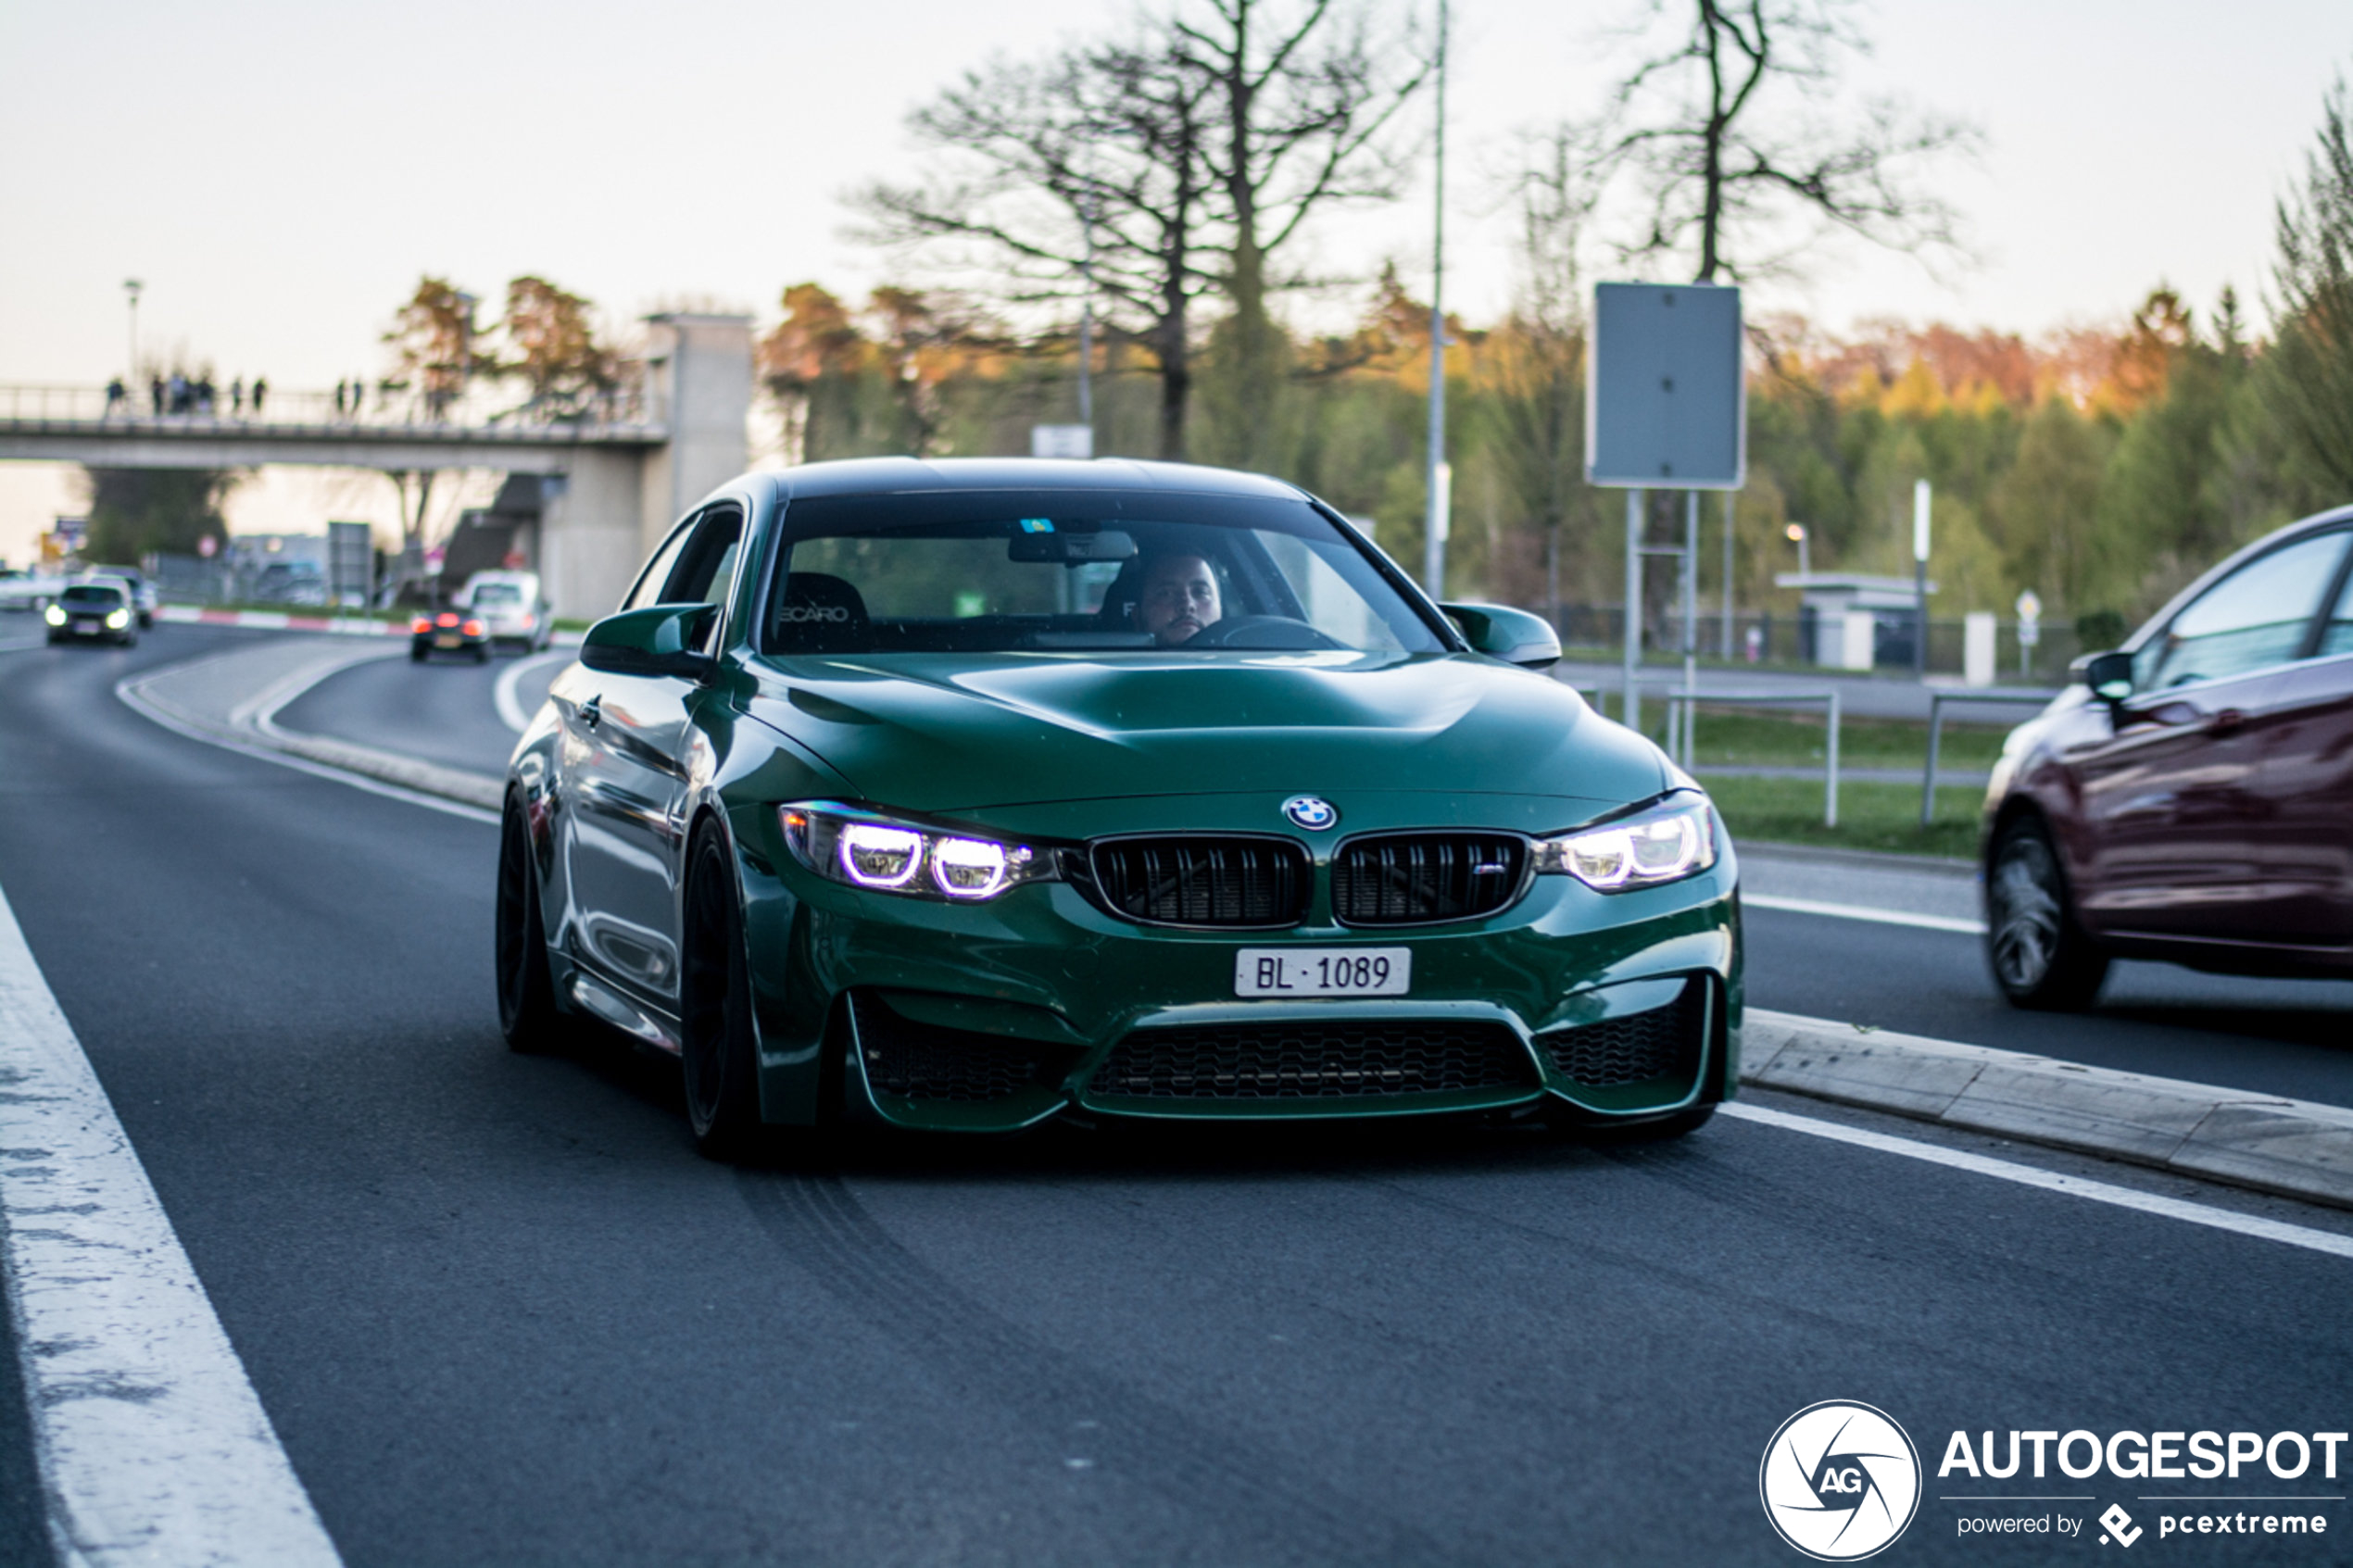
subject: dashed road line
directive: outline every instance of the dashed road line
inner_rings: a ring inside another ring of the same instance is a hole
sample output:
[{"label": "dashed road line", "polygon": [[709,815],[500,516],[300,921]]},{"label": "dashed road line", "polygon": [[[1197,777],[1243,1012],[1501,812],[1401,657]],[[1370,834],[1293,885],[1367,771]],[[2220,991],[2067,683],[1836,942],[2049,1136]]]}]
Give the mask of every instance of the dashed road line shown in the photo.
[{"label": "dashed road line", "polygon": [[1766,1125],[1921,1160],[2096,1202],[2353,1260],[2353,1236],[2301,1226],[1914,1140],[1739,1102],[1729,1102],[1718,1108],[1727,1115]]},{"label": "dashed road line", "polygon": [[0,1253],[54,1544],[66,1568],[271,1564],[275,1568],[334,1568],[340,1561],[107,1098],[0,893]]}]

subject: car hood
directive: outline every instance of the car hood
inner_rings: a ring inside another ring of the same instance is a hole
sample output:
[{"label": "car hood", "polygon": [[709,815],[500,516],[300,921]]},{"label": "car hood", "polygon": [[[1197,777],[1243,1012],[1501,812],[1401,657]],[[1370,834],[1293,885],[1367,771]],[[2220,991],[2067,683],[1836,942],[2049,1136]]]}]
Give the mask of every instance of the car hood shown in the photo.
[{"label": "car hood", "polygon": [[1595,712],[1568,686],[1472,655],[1177,653],[1096,660],[1062,655],[902,655],[782,660],[761,667],[751,714],[811,748],[875,804],[942,814],[1012,804],[1211,792],[1313,793],[1353,789],[1558,796],[1607,806],[1651,797],[1674,783],[1661,752]]}]

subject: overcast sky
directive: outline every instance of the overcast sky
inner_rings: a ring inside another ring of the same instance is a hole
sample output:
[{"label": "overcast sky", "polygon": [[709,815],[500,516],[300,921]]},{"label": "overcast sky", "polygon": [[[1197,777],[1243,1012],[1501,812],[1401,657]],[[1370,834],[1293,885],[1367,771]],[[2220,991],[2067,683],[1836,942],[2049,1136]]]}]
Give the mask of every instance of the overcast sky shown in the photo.
[{"label": "overcast sky", "polygon": [[[888,7],[728,0],[409,0],[405,4],[0,0],[0,383],[100,383],[125,361],[124,277],[143,279],[142,340],[289,389],[384,369],[380,334],[422,272],[441,272],[486,297],[530,270],[591,297],[619,323],[673,301],[736,306],[772,319],[783,286],[809,278],[852,295],[883,279],[887,261],[842,234],[846,189],[913,168],[900,123],[907,108],[997,46],[1022,55],[1115,26],[1128,7],[1074,0],[977,7],[966,0],[901,0]],[[1986,135],[1980,160],[1949,166],[1939,184],[1966,218],[1980,262],[1942,275],[1851,245],[1824,250],[1809,282],[1753,292],[1751,309],[1793,306],[1832,327],[1883,315],[2026,331],[2118,317],[2163,279],[2203,311],[2226,281],[2257,300],[2270,255],[2271,203],[2301,168],[2329,82],[2353,66],[2353,6],[2340,0],[1883,0],[1861,12],[1879,48],[1851,84],[1975,119]],[[1457,0],[1449,302],[1476,322],[1497,315],[1510,291],[1509,219],[1479,172],[1502,168],[1516,130],[1592,110],[1610,77],[1596,34],[1633,1]],[[1327,266],[1369,273],[1393,255],[1417,291],[1428,287],[1428,184],[1410,201],[1331,226],[1319,244]],[[11,552],[29,474],[0,475],[0,555]]]}]

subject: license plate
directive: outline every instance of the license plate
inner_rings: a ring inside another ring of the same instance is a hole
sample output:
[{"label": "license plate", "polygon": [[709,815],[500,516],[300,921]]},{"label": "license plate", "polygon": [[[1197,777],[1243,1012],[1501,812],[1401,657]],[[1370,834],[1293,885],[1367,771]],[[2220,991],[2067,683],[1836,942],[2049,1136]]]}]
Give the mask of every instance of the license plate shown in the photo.
[{"label": "license plate", "polygon": [[456,649],[463,646],[463,638],[457,634],[442,634],[435,637],[434,645],[438,649]]},{"label": "license plate", "polygon": [[1402,996],[1409,994],[1412,949],[1404,947],[1305,947],[1298,948],[1242,948],[1236,953],[1235,995],[1242,997]]},{"label": "license plate", "polygon": [[72,630],[77,633],[89,633],[96,631],[99,623],[94,620],[77,619],[72,623]]}]

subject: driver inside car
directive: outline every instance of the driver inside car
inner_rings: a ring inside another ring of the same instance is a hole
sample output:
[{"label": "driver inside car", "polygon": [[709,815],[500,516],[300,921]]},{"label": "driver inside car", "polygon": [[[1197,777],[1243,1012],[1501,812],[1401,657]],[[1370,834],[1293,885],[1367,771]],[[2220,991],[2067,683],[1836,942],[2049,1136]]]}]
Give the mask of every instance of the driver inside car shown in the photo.
[{"label": "driver inside car", "polygon": [[1145,567],[1134,614],[1137,629],[1152,635],[1159,646],[1180,646],[1222,617],[1217,579],[1208,561],[1201,555],[1177,553],[1153,557]]}]

